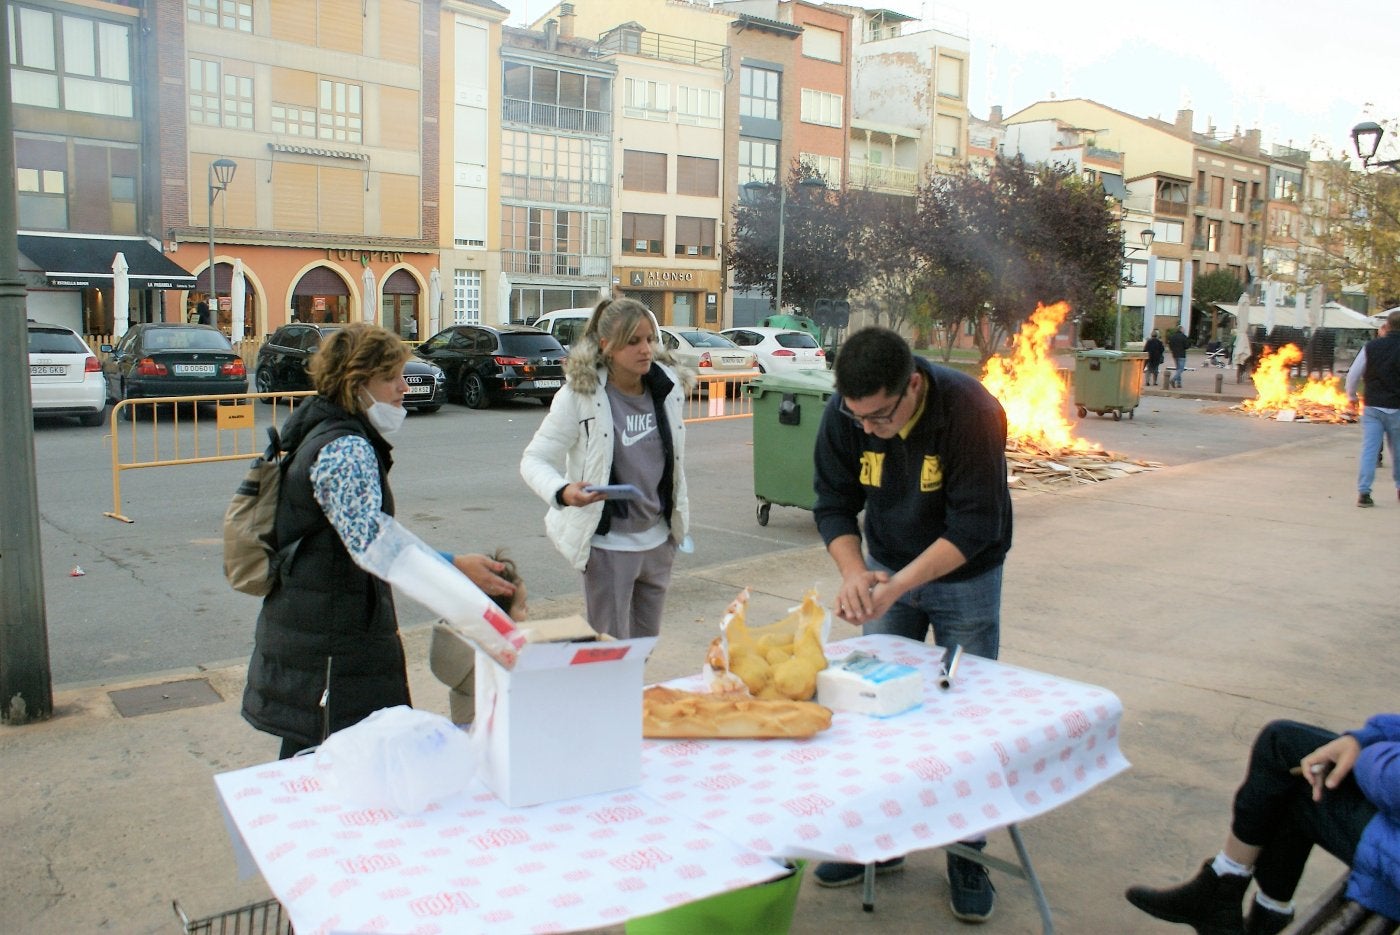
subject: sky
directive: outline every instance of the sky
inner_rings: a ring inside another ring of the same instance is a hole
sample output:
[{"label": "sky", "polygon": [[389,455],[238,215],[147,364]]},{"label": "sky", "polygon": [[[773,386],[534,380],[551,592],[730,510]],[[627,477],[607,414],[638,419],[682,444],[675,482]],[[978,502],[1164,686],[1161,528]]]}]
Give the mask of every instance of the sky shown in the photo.
[{"label": "sky", "polygon": [[[1351,149],[1350,128],[1364,118],[1384,123],[1400,118],[1400,5],[1391,0],[1333,0],[1327,3],[1283,3],[1278,0],[1177,0],[1159,5],[1085,0],[1066,5],[1036,0],[985,0],[956,4],[927,0],[886,0],[862,5],[902,11],[970,38],[969,103],[974,116],[985,118],[997,103],[1006,116],[1042,99],[1084,97],[1138,116],[1174,120],[1178,108],[1194,110],[1194,130],[1228,136],[1236,129],[1260,128],[1265,144],[1282,143],[1323,155]],[[550,0],[502,0],[515,11],[508,22],[518,25],[551,7]],[[1382,156],[1400,157],[1400,131],[1382,141]]]}]

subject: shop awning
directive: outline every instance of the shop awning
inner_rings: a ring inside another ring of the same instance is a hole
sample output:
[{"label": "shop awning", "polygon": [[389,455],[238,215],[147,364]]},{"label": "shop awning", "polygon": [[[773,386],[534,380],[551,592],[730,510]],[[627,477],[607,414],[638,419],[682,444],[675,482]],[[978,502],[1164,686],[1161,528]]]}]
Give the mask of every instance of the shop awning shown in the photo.
[{"label": "shop awning", "polygon": [[116,254],[121,252],[127,261],[130,287],[134,289],[193,289],[197,278],[175,263],[142,238],[94,237],[74,235],[21,234],[17,236],[19,251],[44,273],[50,286],[77,288],[110,285],[113,278],[112,264]]}]

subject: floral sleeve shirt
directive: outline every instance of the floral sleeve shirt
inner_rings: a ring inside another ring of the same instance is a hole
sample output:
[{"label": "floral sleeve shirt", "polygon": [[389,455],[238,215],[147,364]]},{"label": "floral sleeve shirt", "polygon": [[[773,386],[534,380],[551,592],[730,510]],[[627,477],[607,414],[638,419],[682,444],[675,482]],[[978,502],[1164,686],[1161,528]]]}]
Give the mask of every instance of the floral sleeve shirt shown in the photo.
[{"label": "floral sleeve shirt", "polygon": [[385,523],[394,521],[382,511],[382,498],[377,459],[369,441],[361,436],[351,434],[336,438],[322,447],[311,469],[310,476],[314,497],[357,565],[364,567],[364,555],[369,546],[380,534]]}]

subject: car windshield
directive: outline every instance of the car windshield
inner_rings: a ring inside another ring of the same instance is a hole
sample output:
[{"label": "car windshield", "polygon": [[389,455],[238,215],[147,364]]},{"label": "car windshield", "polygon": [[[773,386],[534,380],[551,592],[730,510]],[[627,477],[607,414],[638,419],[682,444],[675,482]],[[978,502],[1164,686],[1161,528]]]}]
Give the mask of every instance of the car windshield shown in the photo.
[{"label": "car windshield", "polygon": [[28,333],[28,353],[66,354],[87,353],[88,349],[85,343],[75,334],[66,330],[30,329]]},{"label": "car windshield", "polygon": [[677,333],[692,346],[698,348],[720,348],[727,349],[737,347],[734,343],[721,335],[710,332],[696,330],[679,332]]},{"label": "car windshield", "polygon": [[227,338],[218,331],[202,329],[153,329],[146,334],[142,343],[147,350],[231,350],[231,346]]},{"label": "car windshield", "polygon": [[775,339],[782,347],[804,349],[818,348],[818,344],[812,336],[803,332],[784,332],[776,335]]},{"label": "car windshield", "polygon": [[513,333],[501,334],[501,349],[503,353],[524,357],[534,357],[549,354],[561,356],[564,352],[562,346],[553,336],[545,334]]}]

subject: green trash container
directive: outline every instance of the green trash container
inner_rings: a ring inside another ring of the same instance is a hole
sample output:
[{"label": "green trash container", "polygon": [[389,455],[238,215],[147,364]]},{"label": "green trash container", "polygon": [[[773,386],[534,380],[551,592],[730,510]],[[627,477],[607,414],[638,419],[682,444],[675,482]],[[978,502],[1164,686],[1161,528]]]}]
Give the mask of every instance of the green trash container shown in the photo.
[{"label": "green trash container", "polygon": [[786,935],[790,930],[801,885],[806,861],[798,860],[787,863],[793,872],[775,880],[731,891],[676,907],[654,915],[630,919],[625,925],[626,935],[722,935],[726,933],[744,933],[748,935]]},{"label": "green trash container", "polygon": [[752,401],[753,466],[755,495],[758,500],[757,521],[762,526],[768,523],[770,505],[775,504],[811,510],[815,504],[813,455],[823,410],[835,391],[833,371],[804,369],[778,374],[766,373],[754,378],[745,389]]},{"label": "green trash container", "polygon": [[1115,420],[1120,420],[1125,411],[1131,420],[1140,400],[1143,375],[1143,362],[1148,358],[1145,353],[1096,349],[1077,351],[1074,378],[1074,398],[1078,416],[1083,419],[1090,410],[1101,416],[1111,411]]}]

